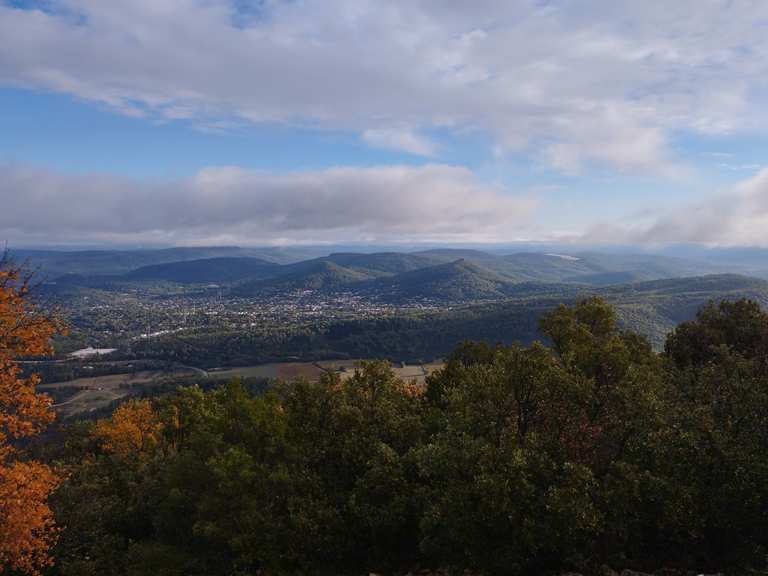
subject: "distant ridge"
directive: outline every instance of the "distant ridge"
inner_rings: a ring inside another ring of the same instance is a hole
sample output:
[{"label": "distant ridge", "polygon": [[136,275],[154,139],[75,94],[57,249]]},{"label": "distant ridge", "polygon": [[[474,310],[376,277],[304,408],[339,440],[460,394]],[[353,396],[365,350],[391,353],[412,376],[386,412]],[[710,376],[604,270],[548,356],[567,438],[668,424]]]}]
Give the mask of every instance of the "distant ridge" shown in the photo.
[{"label": "distant ridge", "polygon": [[231,247],[211,247],[138,251],[28,252],[30,266],[40,265],[43,278],[60,291],[76,292],[78,287],[107,290],[131,289],[130,283],[145,282],[172,283],[193,288],[214,284],[234,295],[252,297],[308,290],[319,293],[343,292],[387,300],[395,304],[408,299],[425,299],[456,303],[517,297],[522,293],[564,293],[574,291],[563,286],[600,287],[724,272],[722,266],[672,257],[637,254],[522,252],[503,255],[468,249],[441,248],[416,252],[382,252],[372,253],[336,252],[309,259],[287,262],[277,262],[259,255],[268,253],[275,257],[299,257],[303,252],[276,248],[255,249]]},{"label": "distant ridge", "polygon": [[392,252],[383,252],[370,254],[352,253],[333,253],[323,259],[347,268],[373,276],[398,274],[428,267],[438,263],[442,260],[426,255]]},{"label": "distant ridge", "polygon": [[511,279],[462,258],[448,263],[410,271],[377,282],[376,287],[391,298],[403,299],[416,298],[436,299],[452,301],[497,299],[505,296],[512,283]]},{"label": "distant ridge", "polygon": [[317,255],[317,251],[295,248],[245,248],[229,246],[216,246],[212,247],[183,247],[149,250],[93,250],[71,251],[41,250],[12,250],[11,255],[18,261],[25,264],[31,269],[38,270],[40,275],[52,281],[65,274],[88,275],[115,275],[124,274],[145,266],[191,260],[210,259],[225,257],[251,257],[283,264],[304,260]]},{"label": "distant ridge", "polygon": [[229,283],[256,278],[265,278],[276,275],[283,267],[278,264],[257,258],[241,257],[219,257],[151,265],[142,267],[121,276],[122,280],[160,280],[184,284],[199,283]]},{"label": "distant ridge", "polygon": [[232,291],[233,295],[245,296],[302,290],[335,290],[347,285],[371,279],[370,275],[341,266],[331,261],[321,259],[304,262],[282,267],[279,274],[269,279],[247,281],[235,287]]}]

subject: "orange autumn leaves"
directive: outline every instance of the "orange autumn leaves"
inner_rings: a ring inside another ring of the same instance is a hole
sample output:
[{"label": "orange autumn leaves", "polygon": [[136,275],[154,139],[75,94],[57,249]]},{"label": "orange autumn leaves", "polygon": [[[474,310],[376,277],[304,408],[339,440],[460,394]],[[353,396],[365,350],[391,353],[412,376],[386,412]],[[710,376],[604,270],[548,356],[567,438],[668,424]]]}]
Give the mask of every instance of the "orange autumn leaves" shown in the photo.
[{"label": "orange autumn leaves", "polygon": [[61,329],[59,323],[42,313],[29,300],[29,281],[20,270],[3,259],[0,263],[0,572],[8,570],[35,575],[52,563],[48,552],[56,537],[53,515],[47,503],[48,497],[58,484],[59,480],[55,472],[44,464],[24,459],[14,445],[14,441],[40,433],[55,417],[50,409],[51,398],[35,392],[38,377],[22,377],[16,357],[47,354],[51,352],[50,337]]},{"label": "orange autumn leaves", "polygon": [[104,450],[122,457],[134,457],[143,458],[157,445],[161,431],[162,425],[150,402],[146,400],[135,400],[125,403],[117,408],[110,419],[100,420],[96,425],[94,430],[95,436],[100,440]]},{"label": "orange autumn leaves", "polygon": [[49,549],[54,544],[57,533],[54,523],[53,514],[47,503],[48,495],[57,487],[59,479],[50,468],[37,462],[15,462],[8,465],[0,466],[0,508],[2,515],[0,522],[0,572],[4,567],[30,574],[39,574],[40,569],[51,564]]}]

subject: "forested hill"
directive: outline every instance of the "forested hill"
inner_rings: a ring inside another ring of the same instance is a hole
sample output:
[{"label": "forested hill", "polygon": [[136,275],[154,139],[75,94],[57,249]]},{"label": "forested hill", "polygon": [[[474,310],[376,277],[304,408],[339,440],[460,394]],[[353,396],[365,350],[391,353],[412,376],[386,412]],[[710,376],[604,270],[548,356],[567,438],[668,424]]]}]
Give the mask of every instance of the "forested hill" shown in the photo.
[{"label": "forested hill", "polygon": [[282,267],[278,264],[257,258],[242,257],[223,257],[191,260],[144,266],[127,273],[122,277],[126,280],[158,280],[186,284],[225,283],[239,282],[247,279],[271,277]]},{"label": "forested hill", "polygon": [[244,257],[259,258],[278,263],[288,263],[317,256],[317,251],[294,248],[247,248],[220,246],[211,247],[184,247],[150,250],[110,250],[106,249],[92,250],[11,250],[12,256],[20,263],[31,269],[36,270],[45,278],[53,280],[65,274],[92,275],[120,275],[146,266],[194,260],[201,260],[219,258]]},{"label": "forested hill", "polygon": [[155,353],[164,357],[183,360],[194,365],[211,366],[279,361],[287,357],[305,360],[378,357],[399,361],[419,361],[442,357],[464,340],[511,343],[516,341],[528,343],[541,338],[537,325],[542,315],[563,303],[569,304],[591,296],[601,296],[614,305],[621,326],[644,334],[658,349],[669,331],[681,322],[693,318],[697,310],[708,301],[735,300],[747,297],[768,308],[768,282],[734,275],[709,276],[648,282],[603,288],[535,283],[519,284],[517,294],[502,301],[458,307],[436,311],[403,313],[386,318],[339,321],[302,330],[264,336],[236,331],[184,336],[183,343],[176,337],[159,338],[152,344]]},{"label": "forested hill", "polygon": [[[409,285],[408,292],[419,297],[439,297],[441,290],[431,291],[430,269],[436,276],[446,271],[441,266],[459,262],[476,267],[471,272],[481,277],[469,282],[483,284],[482,276],[497,275],[496,283],[546,282],[600,285],[727,272],[739,272],[741,267],[647,254],[557,253],[521,253],[501,254],[472,250],[444,249],[415,252],[389,252],[367,253],[338,252],[307,258],[310,249],[263,249],[216,247],[137,251],[83,251],[79,252],[21,251],[16,257],[28,263],[51,282],[67,276],[67,284],[118,286],[130,282],[159,280],[184,284],[230,284],[237,294],[258,296],[262,287],[269,292],[282,285],[287,290],[296,289],[364,291],[377,288],[366,281],[399,276],[420,270],[424,288],[418,289],[413,276],[402,278]],[[482,298],[499,290],[464,291],[469,299]],[[335,276],[332,282],[317,281],[317,273]],[[285,278],[287,282],[259,283],[268,277]],[[264,266],[263,261],[273,264],[271,268]],[[256,260],[248,266],[248,258]]]},{"label": "forested hill", "polygon": [[[133,575],[184,576],[284,575],[355,576],[362,574],[499,576],[765,574],[768,533],[765,528],[768,493],[768,372],[765,364],[768,316],[750,301],[709,306],[670,336],[662,355],[655,354],[638,335],[618,328],[612,309],[597,298],[547,313],[539,325],[549,345],[491,346],[469,342],[455,349],[421,387],[398,377],[386,362],[364,361],[354,373],[324,372],[318,383],[299,378],[255,393],[238,379],[209,391],[187,386],[160,398],[130,399],[97,423],[79,422],[40,442],[39,453],[61,473],[61,487],[51,502],[60,539],[51,552],[56,564],[50,574],[122,576]],[[661,286],[653,293],[672,295],[672,286]]]},{"label": "forested hill", "polygon": [[511,343],[517,341],[528,343],[541,337],[537,324],[542,315],[563,303],[569,304],[591,296],[602,296],[615,307],[620,325],[646,335],[654,346],[660,347],[668,333],[679,323],[693,318],[700,307],[709,301],[734,300],[747,297],[768,308],[768,281],[733,275],[714,275],[710,276],[648,282],[601,288],[588,288],[565,285],[523,284],[519,295],[497,303],[476,305],[438,313],[410,316],[390,320],[351,322],[335,326],[319,338],[330,350],[347,351],[353,356],[368,357],[376,349],[386,356],[396,359],[427,359],[442,355],[464,339]]},{"label": "forested hill", "polygon": [[358,253],[338,252],[307,259],[301,258],[302,252],[296,250],[221,248],[190,248],[157,251],[107,252],[30,253],[29,262],[40,266],[40,273],[52,288],[76,291],[78,287],[108,290],[140,290],[150,283],[165,283],[170,290],[204,288],[212,283],[225,294],[247,298],[273,297],[307,290],[317,295],[350,294],[364,298],[374,298],[395,304],[426,300],[451,304],[499,299],[519,293],[521,284],[567,284],[583,286],[601,286],[735,271],[723,265],[655,255],[586,253],[582,254],[536,253],[495,254],[474,250],[443,249],[409,253],[403,252]]},{"label": "forested hill", "polygon": [[427,297],[449,301],[465,301],[502,298],[507,295],[513,285],[510,278],[464,259],[460,259],[453,262],[409,271],[390,278],[381,279],[374,284],[369,285],[369,289],[378,291],[388,298],[398,300]]},{"label": "forested hill", "polygon": [[329,260],[321,259],[302,262],[283,267],[278,274],[273,274],[271,278],[251,280],[240,284],[233,288],[232,293],[239,296],[255,296],[304,290],[321,291],[334,291],[349,285],[354,285],[368,280],[372,277],[364,272],[341,266]]}]

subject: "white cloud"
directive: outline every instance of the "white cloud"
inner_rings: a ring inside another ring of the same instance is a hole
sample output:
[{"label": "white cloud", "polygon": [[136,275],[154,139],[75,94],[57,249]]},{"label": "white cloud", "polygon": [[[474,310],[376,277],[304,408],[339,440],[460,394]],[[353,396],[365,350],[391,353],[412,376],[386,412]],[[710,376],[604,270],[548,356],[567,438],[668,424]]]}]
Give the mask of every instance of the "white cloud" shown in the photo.
[{"label": "white cloud", "polygon": [[545,149],[544,153],[551,166],[567,174],[579,174],[585,160],[596,160],[626,172],[642,172],[668,176],[682,172],[682,168],[678,167],[671,161],[665,136],[660,128],[650,126],[633,112],[610,107],[602,110],[595,110],[591,117],[569,119],[561,128],[561,140]]},{"label": "white cloud", "polygon": [[238,13],[232,0],[62,0],[53,13],[0,6],[0,82],[68,93],[130,114],[193,119],[208,127],[222,121],[279,122],[354,131],[374,146],[396,147],[422,156],[437,153],[433,144],[419,135],[433,128],[486,131],[503,150],[531,152],[569,173],[594,163],[627,172],[676,173],[671,136],[683,132],[717,134],[766,129],[765,107],[762,102],[768,70],[768,3],[761,0],[587,1],[477,0],[472,2],[331,0],[266,1],[256,13]]},{"label": "white cloud", "polygon": [[415,167],[333,168],[319,171],[278,174],[249,171],[232,167],[209,167],[186,179],[175,181],[142,181],[95,174],[71,175],[35,168],[0,165],[0,237],[16,244],[49,244],[59,242],[170,243],[219,243],[258,244],[302,242],[493,241],[515,238],[528,222],[536,201],[529,195],[515,196],[500,188],[483,183],[465,168],[441,165]]},{"label": "white cloud", "polygon": [[409,129],[397,129],[383,128],[365,130],[362,135],[363,140],[369,144],[375,147],[407,152],[411,154],[422,156],[434,156],[437,148],[433,142]]},{"label": "white cloud", "polygon": [[628,222],[610,223],[605,222],[594,225],[581,239],[588,241],[650,244],[695,243],[728,246],[746,245],[759,246],[768,246],[768,168],[763,168],[752,177],[741,182],[730,189],[703,201],[654,214],[648,214],[642,223],[635,218]]}]

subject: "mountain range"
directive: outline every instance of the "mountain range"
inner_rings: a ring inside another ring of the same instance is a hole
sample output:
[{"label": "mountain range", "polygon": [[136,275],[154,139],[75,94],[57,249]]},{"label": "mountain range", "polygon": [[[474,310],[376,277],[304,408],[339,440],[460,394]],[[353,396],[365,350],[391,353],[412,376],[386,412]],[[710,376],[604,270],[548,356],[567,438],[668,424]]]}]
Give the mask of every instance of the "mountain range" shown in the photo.
[{"label": "mountain range", "polygon": [[89,275],[120,275],[147,266],[197,260],[239,257],[259,258],[274,263],[285,264],[319,256],[324,253],[322,248],[273,247],[259,248],[247,248],[223,246],[211,247],[180,247],[160,249],[112,250],[85,250],[15,249],[11,251],[12,258],[33,270],[38,270],[43,277],[49,280],[54,280],[65,274]]},{"label": "mountain range", "polygon": [[[308,359],[349,355],[353,357],[431,358],[439,356],[465,338],[523,342],[538,337],[538,317],[552,307],[597,294],[613,304],[623,324],[648,336],[659,347],[665,334],[679,322],[692,318],[703,302],[748,297],[768,306],[768,281],[733,273],[743,270],[724,261],[715,262],[683,257],[635,253],[569,252],[563,251],[496,253],[481,250],[440,248],[410,252],[334,252],[306,258],[293,249],[265,251],[235,248],[185,248],[156,251],[75,253],[47,253],[38,263],[46,288],[64,294],[112,297],[108,293],[126,291],[135,293],[204,295],[215,293],[215,297],[254,300],[264,297],[290,300],[291,296],[352,297],[393,304],[416,304],[395,318],[373,320],[365,315],[339,323],[330,317],[307,338],[287,341],[272,350],[266,341],[237,353],[255,363],[293,356]],[[236,333],[220,350],[231,350],[240,339]],[[202,333],[200,347],[209,346],[209,335]],[[760,270],[760,262],[752,258],[749,269]],[[228,362],[214,354],[210,360],[213,364]]]},{"label": "mountain range", "polygon": [[733,272],[727,265],[676,257],[642,254],[520,252],[509,254],[498,254],[478,250],[441,248],[414,252],[378,252],[370,253],[338,252],[307,259],[299,258],[300,251],[220,247],[216,248],[181,248],[151,251],[36,253],[23,254],[29,263],[38,266],[50,285],[69,288],[86,287],[110,290],[151,283],[163,283],[202,289],[213,286],[236,297],[253,298],[292,293],[334,294],[349,293],[396,302],[407,300],[429,300],[447,302],[465,302],[501,299],[526,293],[550,293],[556,285],[590,286],[596,287]]}]

